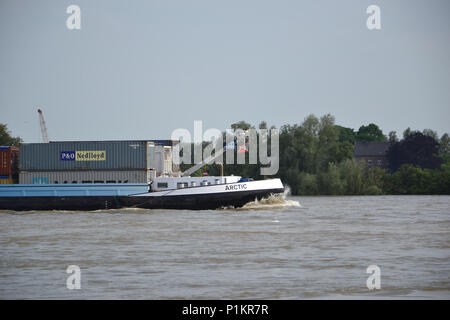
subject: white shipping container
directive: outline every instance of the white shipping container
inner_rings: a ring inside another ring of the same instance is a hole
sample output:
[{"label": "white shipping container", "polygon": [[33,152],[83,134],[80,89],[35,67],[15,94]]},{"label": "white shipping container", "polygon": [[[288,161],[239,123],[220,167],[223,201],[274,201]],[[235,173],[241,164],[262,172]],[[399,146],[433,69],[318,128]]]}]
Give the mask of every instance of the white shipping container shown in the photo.
[{"label": "white shipping container", "polygon": [[19,183],[24,184],[52,184],[56,183],[60,184],[69,183],[78,183],[76,184],[85,183],[150,183],[151,170],[126,170],[124,171],[46,171],[42,172],[32,171],[22,171],[19,175]]},{"label": "white shipping container", "polygon": [[169,175],[174,172],[172,162],[172,156],[173,148],[170,146],[156,146],[155,151],[155,162],[154,160],[155,165],[156,175],[158,177],[162,176]]}]

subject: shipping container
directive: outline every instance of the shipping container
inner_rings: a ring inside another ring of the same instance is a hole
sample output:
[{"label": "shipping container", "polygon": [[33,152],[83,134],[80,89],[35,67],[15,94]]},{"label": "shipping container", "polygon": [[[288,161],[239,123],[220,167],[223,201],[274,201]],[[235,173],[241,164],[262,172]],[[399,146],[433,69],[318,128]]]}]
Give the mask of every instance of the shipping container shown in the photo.
[{"label": "shipping container", "polygon": [[97,171],[25,171],[21,171],[19,175],[19,182],[22,184],[63,184],[70,183],[68,184],[78,183],[76,184],[85,183],[149,183],[151,174],[151,170],[120,170],[116,171],[102,170]]},{"label": "shipping container", "polygon": [[156,171],[156,176],[159,177],[166,174],[177,173],[180,169],[179,165],[180,159],[179,155],[180,151],[179,142],[178,140],[151,140],[155,143],[154,160],[153,158],[154,167]]},{"label": "shipping container", "polygon": [[156,146],[155,149],[155,164],[156,176],[159,177],[159,176],[173,172],[172,161],[172,150],[170,146]]},{"label": "shipping container", "polygon": [[148,140],[155,144],[155,146],[168,146],[172,147],[176,145],[177,144],[179,144],[179,140]]},{"label": "shipping container", "polygon": [[14,181],[10,176],[0,176],[0,184],[11,184],[16,183],[15,179]]},{"label": "shipping container", "polygon": [[154,156],[155,143],[150,141],[136,140],[138,141],[81,141],[38,143],[23,144],[20,149],[20,156],[19,167],[21,171],[67,171],[100,170],[147,170],[155,168],[155,154]]},{"label": "shipping container", "polygon": [[[0,180],[4,180],[7,179],[11,181],[15,181],[17,184],[18,174],[18,151],[19,151],[18,147],[13,147],[8,146],[4,147],[0,147],[0,176]],[[1,181],[0,183],[4,184],[4,181]]]}]

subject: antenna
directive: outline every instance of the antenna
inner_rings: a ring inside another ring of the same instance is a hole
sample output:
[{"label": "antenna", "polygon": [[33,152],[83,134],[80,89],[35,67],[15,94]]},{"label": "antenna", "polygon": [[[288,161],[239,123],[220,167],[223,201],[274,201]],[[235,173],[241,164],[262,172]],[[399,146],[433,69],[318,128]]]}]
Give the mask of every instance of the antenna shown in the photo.
[{"label": "antenna", "polygon": [[38,109],[39,117],[40,121],[40,125],[42,137],[43,142],[45,143],[49,143],[49,142],[46,125],[45,122],[42,111],[41,109]]}]

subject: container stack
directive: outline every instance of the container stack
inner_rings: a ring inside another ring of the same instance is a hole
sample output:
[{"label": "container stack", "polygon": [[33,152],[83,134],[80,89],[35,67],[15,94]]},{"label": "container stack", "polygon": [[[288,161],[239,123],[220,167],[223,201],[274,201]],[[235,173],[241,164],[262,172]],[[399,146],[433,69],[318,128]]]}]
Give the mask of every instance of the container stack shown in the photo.
[{"label": "container stack", "polygon": [[12,184],[18,182],[18,155],[19,149],[16,147],[4,146],[6,147],[0,146],[0,184]]},{"label": "container stack", "polygon": [[[77,141],[23,144],[20,149],[19,173],[19,182],[23,184],[88,183],[149,183],[152,177],[166,174],[167,169],[172,172],[172,168],[164,168],[164,149],[169,142],[158,142],[147,140],[137,140],[135,141]],[[172,150],[172,142],[168,147]]]}]

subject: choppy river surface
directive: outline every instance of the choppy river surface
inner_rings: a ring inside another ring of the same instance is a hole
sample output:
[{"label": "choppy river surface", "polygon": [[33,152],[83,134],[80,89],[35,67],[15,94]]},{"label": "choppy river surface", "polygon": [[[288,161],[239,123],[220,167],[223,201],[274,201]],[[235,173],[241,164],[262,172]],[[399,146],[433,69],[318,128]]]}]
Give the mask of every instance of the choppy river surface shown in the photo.
[{"label": "choppy river surface", "polygon": [[[450,196],[361,196],[357,197],[287,197],[287,200],[273,199],[267,203],[252,203],[243,208],[212,211],[126,210],[83,212],[0,212],[0,299],[7,299],[406,299],[450,299]],[[367,268],[371,265],[379,266],[381,290],[369,290],[367,286]],[[80,289],[69,290],[66,283],[77,283],[66,271],[69,265],[80,266]]]}]

